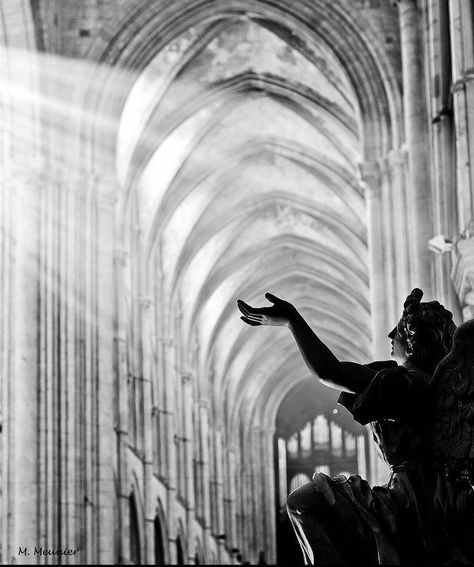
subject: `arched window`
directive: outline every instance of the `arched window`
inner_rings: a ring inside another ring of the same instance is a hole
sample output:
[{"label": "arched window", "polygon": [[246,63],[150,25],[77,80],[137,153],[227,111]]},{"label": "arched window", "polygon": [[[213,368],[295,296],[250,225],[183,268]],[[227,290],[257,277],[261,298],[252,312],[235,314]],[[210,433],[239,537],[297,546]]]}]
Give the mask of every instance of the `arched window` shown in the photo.
[{"label": "arched window", "polygon": [[163,535],[159,518],[160,517],[156,516],[154,522],[154,541],[155,561],[155,565],[165,565],[165,555],[164,550]]},{"label": "arched window", "polygon": [[202,546],[199,540],[200,539],[196,539],[195,546],[194,565],[201,565],[204,561],[204,556]]},{"label": "arched window", "polygon": [[133,492],[129,497],[129,522],[130,530],[129,534],[130,542],[130,556],[131,564],[136,565],[141,565],[140,542],[139,534],[138,515],[136,500]]}]

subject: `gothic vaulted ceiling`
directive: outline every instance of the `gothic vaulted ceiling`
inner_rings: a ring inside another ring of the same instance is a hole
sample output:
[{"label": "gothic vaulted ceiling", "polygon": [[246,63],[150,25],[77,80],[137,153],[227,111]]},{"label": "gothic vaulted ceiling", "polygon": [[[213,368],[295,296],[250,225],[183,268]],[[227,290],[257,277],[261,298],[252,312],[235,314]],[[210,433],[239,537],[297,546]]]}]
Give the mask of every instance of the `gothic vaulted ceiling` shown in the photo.
[{"label": "gothic vaulted ceiling", "polygon": [[[151,279],[159,269],[170,320],[179,313],[183,347],[198,358],[198,378],[203,384],[210,379],[214,399],[230,428],[241,418],[266,427],[273,426],[278,406],[294,386],[307,379],[307,372],[288,330],[280,328],[250,328],[240,321],[235,301],[238,297],[255,305],[264,304],[266,290],[293,302],[341,359],[366,360],[370,349],[367,239],[364,199],[358,177],[361,150],[359,104],[345,70],[330,47],[321,40],[299,37],[273,22],[249,15],[234,15],[207,20],[175,34],[148,63],[131,89],[122,116],[119,136],[117,166],[123,186],[137,195],[140,226],[146,243],[146,260]],[[321,387],[314,383],[315,400]]]}]

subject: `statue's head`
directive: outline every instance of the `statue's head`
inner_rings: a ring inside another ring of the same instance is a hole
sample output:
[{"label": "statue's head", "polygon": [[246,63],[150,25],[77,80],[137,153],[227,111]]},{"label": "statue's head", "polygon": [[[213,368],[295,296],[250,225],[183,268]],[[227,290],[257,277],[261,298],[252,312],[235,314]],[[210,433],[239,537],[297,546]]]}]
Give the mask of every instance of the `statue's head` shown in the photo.
[{"label": "statue's head", "polygon": [[410,360],[420,368],[429,372],[433,372],[440,360],[451,350],[453,333],[456,327],[452,319],[452,313],[446,309],[438,301],[420,302],[424,292],[415,287],[406,299],[402,316],[396,327],[387,335],[395,342],[394,349],[406,349],[406,359]]}]

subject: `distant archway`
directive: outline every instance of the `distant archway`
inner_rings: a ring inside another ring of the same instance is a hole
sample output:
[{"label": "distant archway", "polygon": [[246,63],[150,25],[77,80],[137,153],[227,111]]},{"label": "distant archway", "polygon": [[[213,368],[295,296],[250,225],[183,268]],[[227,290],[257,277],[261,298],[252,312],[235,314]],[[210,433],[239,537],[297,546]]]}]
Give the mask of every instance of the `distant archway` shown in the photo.
[{"label": "distant archway", "polygon": [[138,513],[136,499],[134,493],[132,492],[129,497],[129,528],[130,550],[130,560],[132,565],[141,565],[141,550],[139,530]]},{"label": "distant archway", "polygon": [[176,551],[177,565],[184,565],[184,552],[182,543],[181,538],[179,535],[176,540]]},{"label": "distant archway", "polygon": [[160,519],[157,515],[154,520],[154,545],[155,561],[155,565],[166,565],[166,559],[165,554],[163,533],[161,525]]}]

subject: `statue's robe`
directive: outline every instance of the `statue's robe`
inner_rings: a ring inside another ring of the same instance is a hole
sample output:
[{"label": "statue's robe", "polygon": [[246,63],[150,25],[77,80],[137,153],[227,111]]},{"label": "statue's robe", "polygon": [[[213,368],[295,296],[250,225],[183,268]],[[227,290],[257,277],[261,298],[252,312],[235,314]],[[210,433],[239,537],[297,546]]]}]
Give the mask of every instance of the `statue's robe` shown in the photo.
[{"label": "statue's robe", "polygon": [[305,555],[306,563],[318,565],[427,565],[474,565],[474,503],[472,490],[469,485],[447,477],[441,463],[436,463],[430,454],[428,438],[433,409],[433,396],[429,374],[408,370],[392,361],[373,362],[368,366],[377,371],[368,386],[357,394],[342,393],[338,401],[352,413],[355,420],[364,425],[370,423],[376,443],[385,461],[391,466],[392,472],[387,485],[372,488],[359,475],[330,477],[321,473],[314,474],[312,482],[296,490],[289,496],[287,504],[289,515]]}]

